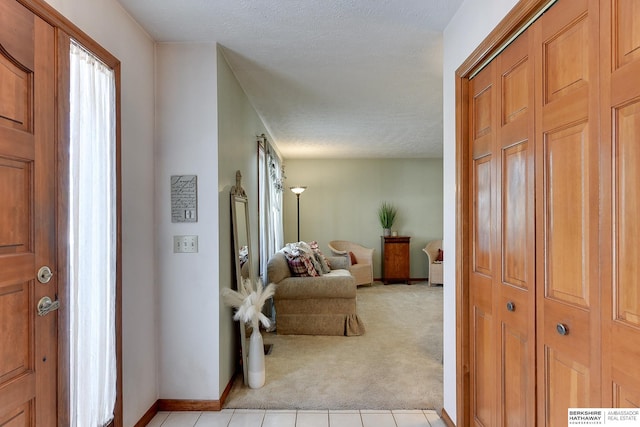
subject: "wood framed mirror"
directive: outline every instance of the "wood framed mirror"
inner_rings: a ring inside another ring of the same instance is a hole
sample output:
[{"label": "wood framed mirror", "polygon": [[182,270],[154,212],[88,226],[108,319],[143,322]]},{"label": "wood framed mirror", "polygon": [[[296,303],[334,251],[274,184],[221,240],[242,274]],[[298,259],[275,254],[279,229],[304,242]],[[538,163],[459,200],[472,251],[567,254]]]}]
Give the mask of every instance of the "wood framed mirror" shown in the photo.
[{"label": "wood framed mirror", "polygon": [[[230,196],[233,239],[232,253],[235,260],[235,268],[236,290],[240,290],[242,286],[242,280],[248,278],[254,284],[256,278],[252,260],[248,200],[246,193],[242,186],[241,182],[242,176],[239,170],[236,173],[236,185],[232,187]],[[243,376],[244,383],[248,385],[248,350],[246,340],[246,328],[244,322],[239,322]]]}]

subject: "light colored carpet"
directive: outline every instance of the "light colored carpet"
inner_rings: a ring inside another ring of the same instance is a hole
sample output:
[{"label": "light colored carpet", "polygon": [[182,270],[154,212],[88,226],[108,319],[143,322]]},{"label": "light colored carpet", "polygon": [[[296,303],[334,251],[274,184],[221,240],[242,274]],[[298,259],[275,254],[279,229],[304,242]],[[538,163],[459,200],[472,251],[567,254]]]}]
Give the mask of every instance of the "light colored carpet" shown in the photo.
[{"label": "light colored carpet", "polygon": [[370,287],[359,287],[358,292],[357,308],[367,332],[360,337],[288,336],[263,333],[265,344],[273,344],[272,353],[266,356],[266,385],[259,389],[251,389],[243,384],[241,376],[237,378],[224,406],[230,408],[275,409],[435,409],[440,412],[442,405],[442,287],[429,288],[426,284],[402,285],[384,285],[377,283]]}]

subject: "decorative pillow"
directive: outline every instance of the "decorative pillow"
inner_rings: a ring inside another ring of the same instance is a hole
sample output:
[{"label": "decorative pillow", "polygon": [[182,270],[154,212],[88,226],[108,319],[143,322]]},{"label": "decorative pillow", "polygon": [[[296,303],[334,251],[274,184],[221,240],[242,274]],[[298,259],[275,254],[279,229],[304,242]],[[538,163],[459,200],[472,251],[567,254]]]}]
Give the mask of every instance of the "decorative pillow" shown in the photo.
[{"label": "decorative pillow", "polygon": [[313,241],[308,243],[314,254],[315,259],[320,263],[321,269],[321,274],[328,274],[331,270],[329,261],[319,248],[317,241]]},{"label": "decorative pillow", "polygon": [[320,275],[314,266],[312,250],[306,244],[300,245],[303,241],[298,243],[290,243],[285,246],[282,251],[286,256],[291,272],[293,276],[308,277],[315,277]]},{"label": "decorative pillow", "polygon": [[324,274],[321,262],[317,259],[317,258],[314,253],[310,256],[307,254],[305,254],[306,258],[307,256],[312,263],[312,264],[316,272],[320,275]]},{"label": "decorative pillow", "polygon": [[331,270],[329,266],[325,260],[321,255],[322,254],[314,253],[314,257],[320,267],[319,273],[322,274],[326,274],[330,272]]},{"label": "decorative pillow", "polygon": [[310,245],[305,242],[296,242],[296,246],[301,253],[304,253],[305,256],[309,258],[318,274],[318,275],[322,275],[323,271],[321,263],[317,259],[313,250]]},{"label": "decorative pillow", "polygon": [[307,255],[303,254],[296,255],[290,254],[285,253],[288,263],[290,269],[293,276],[306,277],[314,277],[319,275],[314,266],[311,260]]},{"label": "decorative pillow", "polygon": [[351,265],[355,265],[357,264],[357,260],[355,254],[353,252],[349,252],[350,259],[351,261]]},{"label": "decorative pillow", "polygon": [[436,261],[442,262],[443,260],[443,251],[442,249],[438,249],[438,254],[435,260]]}]

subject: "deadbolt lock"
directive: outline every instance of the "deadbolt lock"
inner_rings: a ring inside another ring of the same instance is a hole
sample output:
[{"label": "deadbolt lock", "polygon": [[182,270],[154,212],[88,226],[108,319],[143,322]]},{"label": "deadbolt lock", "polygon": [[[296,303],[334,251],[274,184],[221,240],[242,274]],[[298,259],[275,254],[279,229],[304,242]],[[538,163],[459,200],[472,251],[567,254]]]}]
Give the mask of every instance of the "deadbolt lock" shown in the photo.
[{"label": "deadbolt lock", "polygon": [[37,277],[37,278],[39,282],[44,284],[48,283],[53,276],[53,274],[51,270],[48,266],[43,266],[38,270]]}]

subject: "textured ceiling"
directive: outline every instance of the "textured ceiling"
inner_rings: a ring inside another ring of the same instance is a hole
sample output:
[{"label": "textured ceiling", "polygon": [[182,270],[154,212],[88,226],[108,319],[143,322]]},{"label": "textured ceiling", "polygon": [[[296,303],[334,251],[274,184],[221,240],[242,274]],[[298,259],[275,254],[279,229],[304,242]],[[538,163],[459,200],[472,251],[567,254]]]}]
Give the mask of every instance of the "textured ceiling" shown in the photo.
[{"label": "textured ceiling", "polygon": [[262,118],[284,158],[401,158],[442,156],[442,32],[463,0],[118,0],[156,41],[195,42],[216,41],[223,47],[225,56],[254,107]]}]

